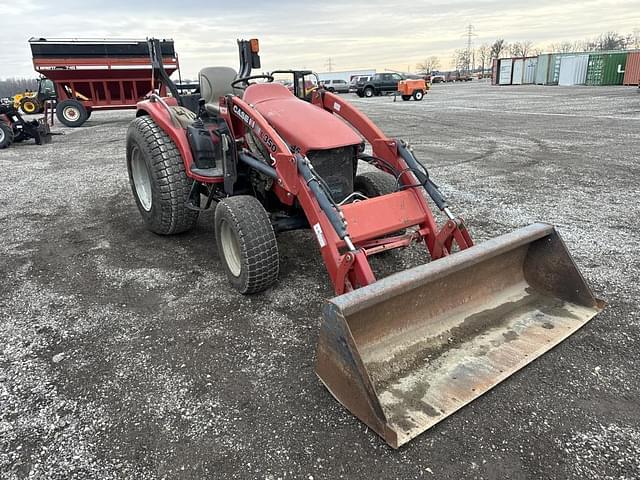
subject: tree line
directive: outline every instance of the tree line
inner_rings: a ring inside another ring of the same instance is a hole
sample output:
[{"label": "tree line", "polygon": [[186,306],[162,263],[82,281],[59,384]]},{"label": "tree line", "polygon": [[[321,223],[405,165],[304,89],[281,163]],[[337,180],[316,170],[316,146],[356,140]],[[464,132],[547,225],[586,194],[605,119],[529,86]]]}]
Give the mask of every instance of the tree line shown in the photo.
[{"label": "tree line", "polygon": [[27,90],[36,91],[38,88],[38,84],[37,79],[25,78],[10,78],[6,79],[0,79],[0,98],[11,97],[18,93],[24,92]]}]

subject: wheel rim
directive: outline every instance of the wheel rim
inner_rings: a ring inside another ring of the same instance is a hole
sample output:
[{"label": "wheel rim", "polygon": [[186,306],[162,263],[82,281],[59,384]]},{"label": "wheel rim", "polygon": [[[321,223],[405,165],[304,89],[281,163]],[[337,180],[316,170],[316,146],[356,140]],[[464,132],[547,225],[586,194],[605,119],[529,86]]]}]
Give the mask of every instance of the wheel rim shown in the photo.
[{"label": "wheel rim", "polygon": [[416,95],[416,99],[421,100],[423,95],[421,92],[418,92]]},{"label": "wheel rim", "polygon": [[151,180],[143,158],[140,151],[137,147],[134,147],[131,154],[131,171],[136,194],[143,209],[147,212],[151,210],[152,202],[152,197]]},{"label": "wheel rim", "polygon": [[78,108],[73,106],[68,106],[63,109],[63,117],[68,121],[72,122],[77,120],[80,116],[80,112]]},{"label": "wheel rim", "polygon": [[227,265],[233,276],[239,277],[241,272],[241,264],[240,247],[236,236],[233,230],[227,221],[223,220],[220,225],[220,235],[224,257]]},{"label": "wheel rim", "polygon": [[23,106],[24,111],[29,114],[34,112],[36,110],[35,105],[34,103],[30,102],[25,102]]},{"label": "wheel rim", "polygon": [[0,144],[2,144],[5,140],[5,132],[3,128],[0,128]]},{"label": "wheel rim", "polygon": [[367,89],[365,92],[365,96],[368,97],[372,97],[373,93],[374,92],[370,89]]}]

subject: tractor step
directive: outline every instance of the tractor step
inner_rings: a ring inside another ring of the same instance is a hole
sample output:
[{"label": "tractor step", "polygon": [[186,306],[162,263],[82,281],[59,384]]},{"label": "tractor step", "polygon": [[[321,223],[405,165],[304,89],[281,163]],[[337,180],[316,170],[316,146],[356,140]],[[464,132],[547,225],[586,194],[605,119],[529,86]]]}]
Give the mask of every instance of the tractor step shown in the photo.
[{"label": "tractor step", "polygon": [[199,176],[211,178],[222,177],[224,174],[222,167],[216,167],[214,168],[192,168],[191,171],[194,174]]}]

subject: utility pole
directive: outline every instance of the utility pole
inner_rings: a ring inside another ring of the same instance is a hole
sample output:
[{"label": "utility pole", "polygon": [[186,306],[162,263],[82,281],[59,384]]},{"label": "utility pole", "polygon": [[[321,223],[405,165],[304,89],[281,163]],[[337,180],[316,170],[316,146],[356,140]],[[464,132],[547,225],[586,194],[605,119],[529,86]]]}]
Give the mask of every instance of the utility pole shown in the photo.
[{"label": "utility pole", "polygon": [[478,35],[474,31],[475,27],[469,23],[466,33],[463,35],[467,37],[466,63],[467,73],[470,73],[472,67],[475,68],[475,62],[474,54],[472,46],[473,41],[473,37]]},{"label": "utility pole", "polygon": [[328,68],[328,72],[332,72],[333,65],[332,63],[332,59],[333,58],[329,57],[326,64],[324,65]]}]

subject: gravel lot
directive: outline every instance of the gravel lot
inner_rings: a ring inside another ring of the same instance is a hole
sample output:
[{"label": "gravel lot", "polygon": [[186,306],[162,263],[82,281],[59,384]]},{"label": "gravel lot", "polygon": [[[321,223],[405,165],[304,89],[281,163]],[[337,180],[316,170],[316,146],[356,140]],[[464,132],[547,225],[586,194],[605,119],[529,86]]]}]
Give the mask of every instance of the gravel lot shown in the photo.
[{"label": "gravel lot", "polygon": [[[557,225],[587,280],[609,307],[571,338],[476,401],[395,452],[333,399],[313,373],[320,308],[333,293],[311,233],[303,231],[280,235],[281,275],[278,285],[264,294],[243,298],[228,286],[215,247],[211,212],[203,215],[193,233],[165,239],[146,232],[129,189],[124,158],[125,132],[134,112],[95,113],[83,129],[67,129],[48,146],[18,145],[0,152],[0,479],[157,479],[249,478],[520,479],[632,479],[640,477],[640,312],[639,209],[640,93],[632,87],[495,87],[477,83],[436,86],[423,102],[394,102],[391,97],[352,100],[390,135],[410,140],[478,242],[540,219]],[[421,250],[413,249],[387,257],[398,270],[426,260]]]}]

